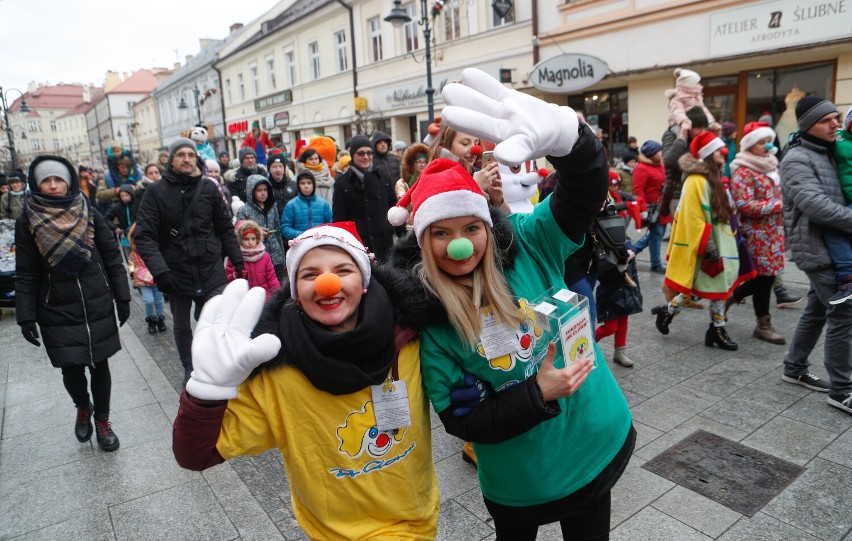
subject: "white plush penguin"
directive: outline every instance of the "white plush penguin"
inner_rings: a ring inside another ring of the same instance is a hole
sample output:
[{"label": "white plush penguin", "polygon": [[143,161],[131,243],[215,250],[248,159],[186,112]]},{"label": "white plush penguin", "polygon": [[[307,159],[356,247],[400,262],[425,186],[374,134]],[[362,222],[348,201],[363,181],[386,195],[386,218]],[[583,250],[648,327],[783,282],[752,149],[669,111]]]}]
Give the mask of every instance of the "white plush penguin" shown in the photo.
[{"label": "white plush penguin", "polygon": [[202,126],[194,126],[190,133],[190,137],[196,144],[199,155],[204,159],[216,160],[216,153],[208,141],[208,132],[206,128]]}]

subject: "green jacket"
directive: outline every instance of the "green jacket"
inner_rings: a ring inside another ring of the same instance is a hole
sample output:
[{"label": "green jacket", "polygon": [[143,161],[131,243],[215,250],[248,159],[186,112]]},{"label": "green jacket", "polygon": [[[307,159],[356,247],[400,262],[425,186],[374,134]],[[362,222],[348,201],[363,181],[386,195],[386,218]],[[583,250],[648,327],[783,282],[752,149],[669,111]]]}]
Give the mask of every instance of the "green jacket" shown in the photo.
[{"label": "green jacket", "polygon": [[837,137],[834,154],[838,169],[838,175],[841,188],[846,199],[847,203],[852,203],[852,133],[844,129],[837,132]]}]

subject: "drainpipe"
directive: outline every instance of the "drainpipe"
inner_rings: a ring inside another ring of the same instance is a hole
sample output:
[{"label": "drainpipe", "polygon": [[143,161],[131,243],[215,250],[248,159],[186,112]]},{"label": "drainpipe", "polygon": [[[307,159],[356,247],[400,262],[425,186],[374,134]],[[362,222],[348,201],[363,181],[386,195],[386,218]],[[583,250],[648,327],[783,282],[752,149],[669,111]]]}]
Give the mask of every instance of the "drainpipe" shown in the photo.
[{"label": "drainpipe", "polygon": [[535,66],[539,61],[539,53],[538,30],[538,0],[532,0],[532,33],[535,39],[533,46],[533,65]]},{"label": "drainpipe", "polygon": [[[218,54],[217,57],[211,64],[211,66],[217,74],[218,84],[219,85],[218,94],[220,97],[220,106],[223,123],[223,142],[224,146],[223,150],[228,152],[230,157],[231,152],[227,121],[225,114],[224,87],[223,89],[222,75],[220,69],[215,66],[215,64],[218,60]],[[221,152],[222,150],[217,151],[217,161],[218,159],[218,152]]]},{"label": "drainpipe", "polygon": [[353,93],[353,97],[358,97],[357,80],[356,57],[355,45],[353,8],[345,3],[343,0],[336,0],[340,5],[347,9],[349,13],[350,33],[350,39],[352,47],[351,59],[352,63]]}]

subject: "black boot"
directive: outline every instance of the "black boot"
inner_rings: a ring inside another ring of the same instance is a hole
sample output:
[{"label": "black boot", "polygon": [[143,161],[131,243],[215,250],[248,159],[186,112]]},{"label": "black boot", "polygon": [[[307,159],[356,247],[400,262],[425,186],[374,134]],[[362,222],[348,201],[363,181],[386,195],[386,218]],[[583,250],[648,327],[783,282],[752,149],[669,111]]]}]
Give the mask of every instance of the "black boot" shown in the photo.
[{"label": "black boot", "polygon": [[119,448],[119,439],[113,431],[110,424],[108,415],[101,420],[95,419],[96,432],[96,436],[99,447],[106,452],[111,452]]},{"label": "black boot", "polygon": [[145,320],[148,326],[147,329],[148,334],[156,334],[157,330],[157,318],[154,316],[146,316]]},{"label": "black boot", "polygon": [[91,419],[93,412],[93,406],[90,402],[86,407],[77,407],[77,416],[75,424],[75,435],[79,442],[86,442],[90,440],[93,430]]},{"label": "black boot", "polygon": [[165,316],[161,315],[157,317],[156,326],[156,328],[158,332],[162,333],[167,331],[167,328],[165,322]]},{"label": "black boot", "polygon": [[651,313],[657,316],[655,324],[660,333],[664,335],[669,335],[669,326],[672,321],[674,316],[668,312],[668,305],[660,305],[652,308]]},{"label": "black boot", "polygon": [[716,327],[711,323],[705,335],[705,346],[710,347],[715,345],[724,350],[735,351],[738,349],[738,345],[734,342],[731,339],[727,333],[724,326],[720,327]]}]

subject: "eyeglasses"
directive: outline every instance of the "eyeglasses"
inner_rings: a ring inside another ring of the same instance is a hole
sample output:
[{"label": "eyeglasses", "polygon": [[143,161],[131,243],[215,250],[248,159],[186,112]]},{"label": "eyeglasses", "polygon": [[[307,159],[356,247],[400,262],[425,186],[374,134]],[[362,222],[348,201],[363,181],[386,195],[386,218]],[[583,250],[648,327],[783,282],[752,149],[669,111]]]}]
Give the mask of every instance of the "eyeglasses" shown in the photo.
[{"label": "eyeglasses", "polygon": [[374,152],[370,151],[357,151],[356,153],[355,151],[355,155],[361,157],[372,157]]},{"label": "eyeglasses", "polygon": [[426,165],[428,164],[428,160],[424,159],[419,159],[414,162],[417,165]]},{"label": "eyeglasses", "polygon": [[188,152],[186,153],[176,153],[174,156],[179,159],[195,159],[197,155],[196,153]]}]

